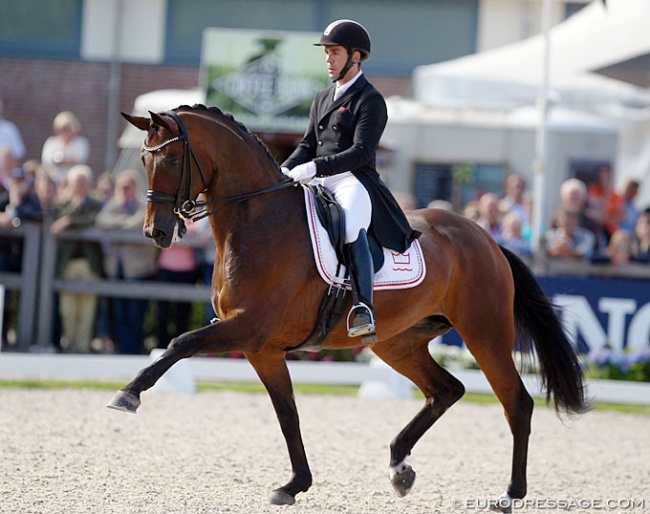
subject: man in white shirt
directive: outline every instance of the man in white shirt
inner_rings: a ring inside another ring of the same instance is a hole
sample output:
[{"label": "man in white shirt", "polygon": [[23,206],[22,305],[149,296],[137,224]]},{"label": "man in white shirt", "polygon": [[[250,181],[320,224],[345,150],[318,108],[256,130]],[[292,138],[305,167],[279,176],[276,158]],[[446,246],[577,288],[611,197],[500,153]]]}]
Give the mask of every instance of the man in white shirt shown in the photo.
[{"label": "man in white shirt", "polygon": [[15,124],[3,117],[3,102],[0,98],[0,171],[3,175],[7,174],[19,165],[21,160],[25,157],[25,147],[19,130]]}]

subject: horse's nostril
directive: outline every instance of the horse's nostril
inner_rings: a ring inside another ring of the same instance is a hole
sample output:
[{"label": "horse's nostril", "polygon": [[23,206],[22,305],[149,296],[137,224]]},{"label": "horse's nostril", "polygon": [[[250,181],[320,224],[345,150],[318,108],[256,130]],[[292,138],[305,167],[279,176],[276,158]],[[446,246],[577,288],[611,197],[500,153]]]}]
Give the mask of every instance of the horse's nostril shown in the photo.
[{"label": "horse's nostril", "polygon": [[166,237],[166,233],[158,228],[154,228],[151,233],[151,236],[154,240],[159,241],[165,238]]}]

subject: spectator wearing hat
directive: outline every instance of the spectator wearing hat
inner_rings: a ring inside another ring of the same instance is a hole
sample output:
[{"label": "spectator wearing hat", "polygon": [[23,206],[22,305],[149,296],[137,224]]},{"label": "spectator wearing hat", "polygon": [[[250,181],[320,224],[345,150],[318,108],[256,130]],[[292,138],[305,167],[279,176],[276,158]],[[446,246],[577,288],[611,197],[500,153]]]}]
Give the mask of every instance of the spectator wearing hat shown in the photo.
[{"label": "spectator wearing hat", "polygon": [[[8,180],[8,189],[0,185],[0,228],[6,229],[19,228],[24,221],[39,221],[43,216],[38,198],[26,176],[24,169],[19,167],[12,171]],[[0,237],[0,272],[8,272],[19,273],[22,268],[23,238],[9,235]],[[8,290],[5,294],[4,309],[4,320],[11,320],[11,294]],[[2,341],[4,347],[6,339],[9,323],[5,322],[3,326]]]}]

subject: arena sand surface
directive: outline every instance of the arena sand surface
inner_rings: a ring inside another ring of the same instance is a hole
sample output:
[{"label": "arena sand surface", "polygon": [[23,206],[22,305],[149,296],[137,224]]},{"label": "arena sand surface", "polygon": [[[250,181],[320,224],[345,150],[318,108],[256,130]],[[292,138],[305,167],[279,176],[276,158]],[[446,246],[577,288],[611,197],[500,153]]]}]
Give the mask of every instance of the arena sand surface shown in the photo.
[{"label": "arena sand surface", "polygon": [[[274,506],[267,503],[269,492],[289,480],[290,470],[286,447],[268,397],[264,394],[210,391],[190,395],[152,392],[143,394],[143,403],[136,416],[104,408],[113,392],[102,390],[39,390],[0,388],[0,513],[231,514],[398,514],[459,514],[485,512],[485,503],[505,490],[510,473],[511,439],[500,405],[463,402],[453,407],[417,444],[409,461],[418,474],[414,489],[406,498],[396,498],[387,477],[390,441],[423,405],[419,400],[380,400],[350,397],[297,395],[303,435],[314,479],[311,490],[298,496],[294,506]],[[542,513],[567,511],[551,507],[549,502],[572,501],[570,512],[650,512],[650,415],[592,411],[576,421],[558,419],[552,409],[536,408],[529,459],[529,489],[527,499],[538,506],[516,508],[513,512]]]}]

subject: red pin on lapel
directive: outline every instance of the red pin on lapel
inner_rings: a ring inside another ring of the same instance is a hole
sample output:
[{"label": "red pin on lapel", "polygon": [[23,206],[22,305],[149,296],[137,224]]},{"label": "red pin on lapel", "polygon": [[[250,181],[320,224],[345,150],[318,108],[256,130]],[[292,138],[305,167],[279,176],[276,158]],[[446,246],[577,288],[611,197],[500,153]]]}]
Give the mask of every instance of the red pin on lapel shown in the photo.
[{"label": "red pin on lapel", "polygon": [[340,113],[345,113],[347,110],[348,109],[344,106],[343,106],[338,109],[339,114]]}]

